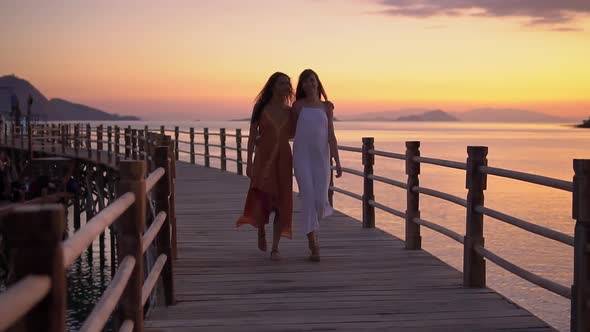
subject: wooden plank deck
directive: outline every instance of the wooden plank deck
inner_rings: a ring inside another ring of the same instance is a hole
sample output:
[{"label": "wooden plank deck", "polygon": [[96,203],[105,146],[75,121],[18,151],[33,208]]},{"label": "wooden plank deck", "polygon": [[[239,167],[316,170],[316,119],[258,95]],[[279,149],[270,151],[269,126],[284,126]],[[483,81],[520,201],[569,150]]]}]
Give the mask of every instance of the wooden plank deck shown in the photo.
[{"label": "wooden plank deck", "polygon": [[[174,270],[178,305],[153,309],[146,322],[147,331],[370,331],[425,331],[429,330],[480,331],[508,330],[513,331],[554,331],[546,323],[489,289],[471,289],[462,287],[462,274],[426,252],[404,250],[402,241],[378,229],[362,229],[360,223],[348,216],[338,213],[323,221],[320,236],[322,262],[314,263],[307,260],[308,251],[305,237],[297,232],[297,200],[295,204],[294,226],[295,240],[283,239],[281,243],[282,262],[271,262],[268,254],[258,251],[255,230],[248,226],[236,229],[235,222],[242,209],[248,182],[247,177],[177,162],[176,199],[178,238],[178,259]],[[267,232],[270,247],[270,228]]]}]

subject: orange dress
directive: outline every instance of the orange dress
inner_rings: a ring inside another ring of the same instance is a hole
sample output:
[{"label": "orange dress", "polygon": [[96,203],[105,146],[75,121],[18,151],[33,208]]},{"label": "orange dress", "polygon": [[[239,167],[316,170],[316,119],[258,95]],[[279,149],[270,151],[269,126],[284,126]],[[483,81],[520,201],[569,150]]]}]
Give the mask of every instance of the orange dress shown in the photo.
[{"label": "orange dress", "polygon": [[286,111],[274,114],[263,111],[259,120],[259,136],[256,141],[252,177],[246,200],[243,214],[237,221],[238,227],[244,224],[249,224],[257,228],[268,223],[271,211],[276,211],[276,222],[274,227],[280,227],[282,237],[292,238],[292,209],[293,205],[292,198],[292,155],[289,141],[294,135],[294,119],[292,110]]}]

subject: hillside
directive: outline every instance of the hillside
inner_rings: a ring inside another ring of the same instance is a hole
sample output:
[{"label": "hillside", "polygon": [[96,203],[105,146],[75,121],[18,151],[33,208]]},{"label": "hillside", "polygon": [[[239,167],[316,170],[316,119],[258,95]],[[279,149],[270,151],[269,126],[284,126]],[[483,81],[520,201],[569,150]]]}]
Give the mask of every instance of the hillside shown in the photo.
[{"label": "hillside", "polygon": [[101,110],[84,105],[57,98],[49,100],[36,87],[26,80],[13,75],[0,76],[0,87],[5,88],[10,88],[18,97],[22,114],[26,114],[27,107],[26,102],[29,93],[33,99],[33,104],[31,108],[31,114],[39,117],[45,120],[52,121],[94,121],[139,120],[139,118],[134,116],[122,116],[105,112]]}]

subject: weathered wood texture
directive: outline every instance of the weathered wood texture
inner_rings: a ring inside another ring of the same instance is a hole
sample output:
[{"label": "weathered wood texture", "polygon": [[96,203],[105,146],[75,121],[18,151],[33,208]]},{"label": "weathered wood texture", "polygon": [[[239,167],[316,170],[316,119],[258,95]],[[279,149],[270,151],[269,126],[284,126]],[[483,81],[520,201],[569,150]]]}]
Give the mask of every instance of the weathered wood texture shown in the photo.
[{"label": "weathered wood texture", "polygon": [[176,306],[155,308],[145,323],[147,331],[297,331],[305,330],[342,331],[426,331],[430,330],[479,331],[509,330],[514,331],[554,331],[546,323],[487,288],[466,288],[462,286],[462,274],[423,250],[406,250],[402,241],[378,229],[363,228],[360,222],[338,212],[321,223],[322,263],[313,263],[306,260],[309,254],[305,238],[297,232],[298,202],[295,202],[294,225],[294,240],[283,239],[280,246],[283,261],[270,262],[269,252],[263,253],[257,249],[256,232],[249,225],[236,229],[235,222],[242,210],[248,183],[247,178],[215,170],[177,162],[176,205],[178,236],[178,259],[175,263]]}]

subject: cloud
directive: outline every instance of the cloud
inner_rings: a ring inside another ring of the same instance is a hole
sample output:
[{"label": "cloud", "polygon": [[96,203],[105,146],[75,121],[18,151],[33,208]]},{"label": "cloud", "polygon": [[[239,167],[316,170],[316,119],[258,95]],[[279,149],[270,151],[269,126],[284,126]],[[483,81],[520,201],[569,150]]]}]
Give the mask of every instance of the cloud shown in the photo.
[{"label": "cloud", "polygon": [[[586,15],[590,14],[590,0],[584,0],[382,0],[381,4],[387,7],[380,12],[387,15],[423,18],[438,16],[474,16],[497,17],[523,17],[528,19],[527,25],[533,26],[573,24],[578,14]],[[563,29],[576,29],[569,27],[564,27]]]}]

